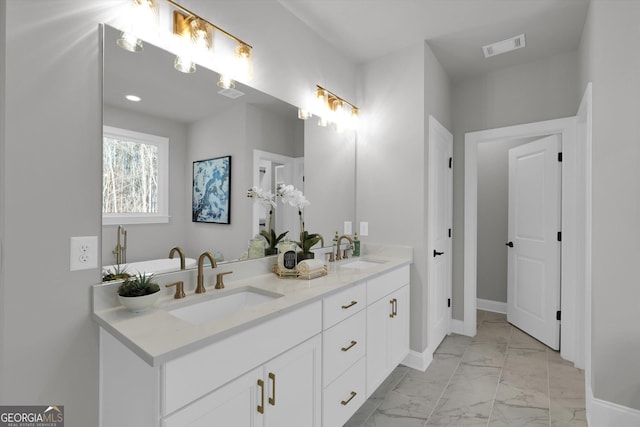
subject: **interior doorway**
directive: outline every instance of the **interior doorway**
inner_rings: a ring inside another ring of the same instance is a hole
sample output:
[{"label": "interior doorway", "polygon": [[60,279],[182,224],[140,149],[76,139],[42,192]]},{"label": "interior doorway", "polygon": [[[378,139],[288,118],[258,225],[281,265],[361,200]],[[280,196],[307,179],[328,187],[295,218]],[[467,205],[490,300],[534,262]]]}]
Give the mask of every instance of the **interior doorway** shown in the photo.
[{"label": "interior doorway", "polygon": [[500,140],[537,137],[555,134],[560,136],[563,148],[562,189],[563,197],[561,207],[563,213],[562,228],[563,242],[561,252],[561,280],[563,285],[561,293],[561,305],[563,333],[561,337],[561,354],[563,358],[574,362],[576,355],[575,338],[582,326],[576,323],[577,299],[577,284],[576,251],[577,230],[575,218],[585,213],[578,212],[576,197],[580,184],[576,178],[577,165],[576,144],[576,117],[566,118],[469,133],[465,134],[465,187],[464,232],[464,321],[461,333],[475,337],[476,329],[477,287],[477,248],[478,226],[477,220],[478,192],[478,145]]}]

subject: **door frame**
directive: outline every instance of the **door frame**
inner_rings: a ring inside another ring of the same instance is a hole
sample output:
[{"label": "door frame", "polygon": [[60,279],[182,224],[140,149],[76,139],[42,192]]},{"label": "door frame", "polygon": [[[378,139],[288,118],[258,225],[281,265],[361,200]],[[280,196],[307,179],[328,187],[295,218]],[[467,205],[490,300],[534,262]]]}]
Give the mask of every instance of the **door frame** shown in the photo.
[{"label": "door frame", "polygon": [[577,117],[569,117],[545,121],[473,132],[465,133],[464,224],[464,319],[461,334],[475,336],[477,328],[476,315],[477,299],[477,202],[478,172],[477,157],[478,145],[499,140],[543,136],[560,133],[562,142],[562,199],[561,203],[562,217],[561,223],[562,233],[561,264],[561,309],[562,313],[561,356],[569,361],[577,361],[577,352],[582,350],[576,348],[576,337],[583,333],[583,325],[579,325],[576,321],[578,306],[578,284],[577,241],[578,233],[576,217],[586,215],[577,209],[578,202],[577,195],[584,183],[577,180],[577,164],[576,135]]}]

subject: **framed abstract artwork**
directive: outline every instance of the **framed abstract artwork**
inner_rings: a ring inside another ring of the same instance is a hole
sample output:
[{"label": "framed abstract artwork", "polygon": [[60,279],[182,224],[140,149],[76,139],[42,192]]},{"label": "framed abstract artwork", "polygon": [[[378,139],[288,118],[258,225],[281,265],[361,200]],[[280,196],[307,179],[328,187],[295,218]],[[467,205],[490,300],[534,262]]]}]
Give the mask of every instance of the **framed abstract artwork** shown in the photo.
[{"label": "framed abstract artwork", "polygon": [[192,222],[216,223],[221,224],[230,224],[231,159],[231,155],[204,160],[193,161],[193,185],[192,208]]}]

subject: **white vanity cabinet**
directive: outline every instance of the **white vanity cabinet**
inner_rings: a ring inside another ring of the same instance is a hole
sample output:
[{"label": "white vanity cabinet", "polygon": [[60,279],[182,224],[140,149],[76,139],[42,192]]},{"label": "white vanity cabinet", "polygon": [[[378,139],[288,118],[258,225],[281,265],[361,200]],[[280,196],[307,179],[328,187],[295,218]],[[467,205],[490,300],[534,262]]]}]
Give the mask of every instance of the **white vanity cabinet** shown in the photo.
[{"label": "white vanity cabinet", "polygon": [[370,396],[399,363],[408,355],[409,347],[409,266],[391,271],[368,281],[367,286],[367,319],[366,378],[367,396]]},{"label": "white vanity cabinet", "polygon": [[209,345],[154,367],[150,366],[106,331],[101,330],[101,427],[120,427],[159,426],[166,427],[211,425],[234,426],[320,427],[321,415],[321,357],[322,303],[318,301],[286,313],[281,314],[255,326],[236,332]]},{"label": "white vanity cabinet", "polygon": [[255,369],[171,415],[163,420],[162,427],[208,427],[212,426],[237,427],[266,427],[299,426],[320,427],[320,361],[321,341],[320,334],[297,346],[260,367]]},{"label": "white vanity cabinet", "polygon": [[365,369],[366,337],[366,283],[362,282],[326,298],[323,302],[323,409],[323,427],[342,426],[366,400]]}]

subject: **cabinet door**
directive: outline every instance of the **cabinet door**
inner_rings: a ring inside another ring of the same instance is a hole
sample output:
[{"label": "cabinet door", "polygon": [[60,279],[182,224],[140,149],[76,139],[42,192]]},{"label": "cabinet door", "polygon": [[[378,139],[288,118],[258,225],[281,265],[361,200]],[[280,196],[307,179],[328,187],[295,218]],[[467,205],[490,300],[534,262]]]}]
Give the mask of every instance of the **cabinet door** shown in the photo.
[{"label": "cabinet door", "polygon": [[389,360],[390,316],[393,312],[393,307],[392,296],[388,295],[367,307],[366,370],[366,378],[367,396],[370,396],[388,375]]},{"label": "cabinet door", "polygon": [[[260,397],[263,390],[257,384],[262,375],[262,368],[257,368],[202,398],[163,420],[162,427],[209,427],[213,426],[236,427],[257,427],[262,425],[262,417],[256,409],[261,404]],[[266,388],[264,392],[266,397]]]},{"label": "cabinet door", "polygon": [[263,373],[265,384],[265,408],[264,413],[265,427],[320,427],[321,410],[321,339],[319,334],[283,354],[264,365]]},{"label": "cabinet door", "polygon": [[390,298],[393,302],[393,317],[389,317],[390,329],[390,339],[389,343],[390,361],[389,369],[393,369],[404,360],[408,353],[409,349],[409,286],[405,285],[400,289],[392,294]]}]

